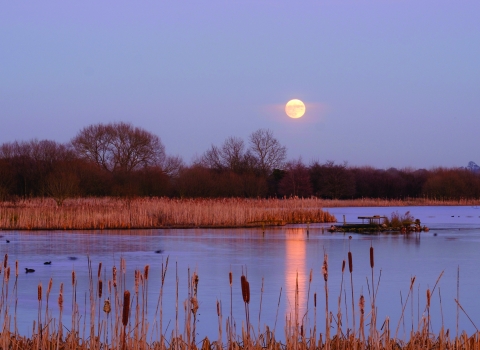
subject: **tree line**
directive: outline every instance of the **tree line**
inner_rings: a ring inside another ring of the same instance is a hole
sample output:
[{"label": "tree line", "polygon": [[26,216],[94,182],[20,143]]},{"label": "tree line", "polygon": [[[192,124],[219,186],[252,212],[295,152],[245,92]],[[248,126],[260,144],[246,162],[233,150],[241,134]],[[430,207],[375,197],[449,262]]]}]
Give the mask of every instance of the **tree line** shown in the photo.
[{"label": "tree line", "polygon": [[13,200],[17,198],[52,197],[61,205],[66,198],[82,196],[163,196],[188,198],[201,197],[312,197],[336,199],[375,198],[396,199],[426,197],[440,199],[480,198],[480,175],[465,168],[406,169],[378,169],[371,167],[350,167],[345,163],[330,161],[323,163],[316,161],[306,164],[300,159],[286,160],[287,149],[274,136],[270,130],[260,129],[252,133],[246,141],[237,137],[229,137],[220,145],[213,145],[188,165],[180,157],[167,155],[164,146],[159,137],[145,130],[126,123],[92,124],[82,129],[70,142],[64,144],[49,140],[16,141],[0,144],[0,200]]}]

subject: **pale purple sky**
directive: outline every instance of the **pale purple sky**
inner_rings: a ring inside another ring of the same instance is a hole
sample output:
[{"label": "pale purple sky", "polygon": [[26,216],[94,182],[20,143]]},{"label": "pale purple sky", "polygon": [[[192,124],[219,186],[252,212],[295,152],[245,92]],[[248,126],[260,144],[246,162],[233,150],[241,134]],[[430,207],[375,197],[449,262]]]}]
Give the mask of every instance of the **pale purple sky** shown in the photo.
[{"label": "pale purple sky", "polygon": [[[187,163],[213,144],[221,144],[229,135],[248,139],[249,134],[260,128],[269,128],[287,149],[289,159],[302,158],[304,162],[333,160],[351,165],[369,165],[380,168],[403,167],[465,166],[471,160],[480,163],[480,0],[409,0],[395,1],[387,0],[215,1],[14,1],[0,0],[0,143],[17,140],[46,139],[67,142],[82,128],[91,124],[124,121],[146,129],[161,138],[169,154],[182,156]],[[307,112],[301,119],[289,119],[284,112],[284,104],[294,97],[306,102]]]}]

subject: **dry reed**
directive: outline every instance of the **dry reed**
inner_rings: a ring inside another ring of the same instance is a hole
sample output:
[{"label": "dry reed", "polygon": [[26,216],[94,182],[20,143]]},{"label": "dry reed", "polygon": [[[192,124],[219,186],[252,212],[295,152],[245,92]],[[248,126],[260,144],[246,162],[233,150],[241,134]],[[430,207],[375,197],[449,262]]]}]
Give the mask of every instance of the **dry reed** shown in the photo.
[{"label": "dry reed", "polygon": [[322,201],[314,199],[191,199],[145,198],[130,199],[108,198],[87,198],[66,200],[62,207],[57,207],[54,200],[48,199],[32,199],[20,201],[14,203],[0,202],[0,229],[77,229],[119,229],[181,227],[187,228],[194,227],[264,227],[268,225],[283,225],[289,223],[312,223],[335,222],[335,217],[321,209]]},{"label": "dry reed", "polygon": [[[361,295],[357,305],[359,313],[359,325],[357,330],[344,329],[341,322],[342,316],[340,305],[343,286],[343,275],[346,265],[343,260],[336,334],[330,336],[330,324],[332,315],[328,309],[328,257],[325,252],[321,273],[325,283],[325,308],[326,326],[325,333],[316,334],[316,321],[312,329],[307,329],[305,322],[299,322],[297,309],[294,317],[286,320],[285,333],[281,342],[268,326],[257,332],[249,325],[248,305],[252,299],[250,286],[246,276],[242,274],[240,281],[243,301],[246,309],[246,327],[242,328],[241,334],[235,333],[232,311],[224,324],[222,316],[222,302],[217,299],[215,311],[218,319],[218,340],[212,342],[206,337],[196,341],[195,316],[199,307],[198,295],[199,279],[196,272],[189,276],[189,293],[185,305],[185,316],[191,315],[190,321],[185,323],[183,332],[177,325],[169,337],[162,326],[156,341],[146,342],[149,331],[148,319],[143,312],[138,312],[138,303],[147,309],[146,295],[149,268],[147,264],[142,273],[136,269],[134,282],[135,294],[132,298],[125,282],[126,264],[122,258],[118,284],[113,288],[112,280],[108,280],[109,289],[103,287],[100,264],[97,276],[97,293],[91,292],[92,303],[90,311],[97,319],[89,320],[97,325],[91,335],[84,325],[83,332],[78,325],[78,319],[88,320],[90,315],[81,315],[76,304],[76,275],[72,272],[72,326],[69,330],[61,323],[64,303],[63,283],[61,283],[58,299],[59,313],[58,318],[49,311],[48,300],[53,283],[51,278],[45,294],[40,283],[37,290],[38,308],[38,316],[30,338],[19,335],[14,327],[13,333],[10,329],[8,306],[10,302],[7,291],[10,267],[7,256],[2,265],[4,273],[0,311],[2,325],[0,335],[0,349],[77,349],[81,350],[102,349],[108,350],[121,349],[174,350],[269,349],[320,350],[335,349],[352,350],[363,349],[367,350],[454,349],[480,349],[480,331],[470,336],[463,332],[453,338],[441,328],[438,334],[431,334],[429,325],[430,310],[433,306],[432,300],[436,286],[443,273],[439,277],[432,290],[426,289],[426,315],[419,324],[416,331],[412,330],[408,341],[390,336],[390,320],[387,318],[378,330],[372,322],[375,314],[366,310],[364,295]],[[162,323],[162,296],[168,264],[168,258],[160,274],[161,283],[158,309]],[[415,278],[412,278],[407,298],[403,304],[399,325],[409,298],[412,294]],[[351,251],[348,255],[349,272],[353,274],[353,265]],[[316,320],[317,303],[317,293],[313,293],[313,304]],[[374,269],[373,246],[370,250],[370,267]],[[227,344],[223,344],[223,326],[227,327]],[[95,283],[90,268],[90,288],[94,289]],[[95,306],[103,304],[103,313],[96,313]],[[365,327],[369,322],[374,331],[366,334]],[[458,306],[475,326],[456,298],[455,300]],[[229,272],[229,284],[233,286],[233,276]],[[111,277],[116,279],[116,267]],[[372,291],[372,298],[374,301],[376,292]],[[177,300],[178,298],[178,274],[177,276]],[[294,293],[298,294],[298,282]],[[376,306],[372,301],[372,312]],[[259,293],[263,293],[263,284]],[[309,284],[313,277],[311,272]],[[310,316],[304,315],[304,320]],[[66,330],[65,338],[62,334]],[[114,300],[113,305],[109,301]]]}]

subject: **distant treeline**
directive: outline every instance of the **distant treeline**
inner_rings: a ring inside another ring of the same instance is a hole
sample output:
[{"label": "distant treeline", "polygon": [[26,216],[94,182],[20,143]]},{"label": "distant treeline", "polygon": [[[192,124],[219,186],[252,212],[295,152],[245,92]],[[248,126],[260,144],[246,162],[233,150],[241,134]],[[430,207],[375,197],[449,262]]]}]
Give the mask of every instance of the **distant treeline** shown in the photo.
[{"label": "distant treeline", "polygon": [[167,156],[163,145],[158,137],[144,130],[125,123],[113,123],[92,125],[83,129],[67,145],[47,140],[4,143],[0,147],[0,200],[13,200],[20,197],[54,197],[60,205],[66,198],[93,196],[161,196],[190,198],[199,197],[243,197],[248,198],[293,196],[338,199],[373,198],[396,199],[426,197],[438,199],[480,198],[480,174],[461,168],[409,169],[376,169],[372,167],[354,167],[329,161],[325,163],[315,162],[306,165],[300,160],[286,161],[286,148],[279,143],[270,130],[260,129],[251,134],[247,142],[235,137],[228,137],[222,145],[212,146],[188,165],[179,157]]}]

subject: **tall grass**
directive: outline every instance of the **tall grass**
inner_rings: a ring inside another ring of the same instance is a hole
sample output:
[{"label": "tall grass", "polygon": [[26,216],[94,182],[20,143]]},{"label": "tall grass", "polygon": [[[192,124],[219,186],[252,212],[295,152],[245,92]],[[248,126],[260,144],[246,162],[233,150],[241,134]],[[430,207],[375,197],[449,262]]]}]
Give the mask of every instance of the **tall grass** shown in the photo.
[{"label": "tall grass", "polygon": [[[168,268],[168,259],[162,268],[158,304],[153,325],[150,325],[146,313],[148,309],[147,297],[149,276],[149,267],[135,270],[133,285],[126,285],[126,262],[121,258],[119,276],[115,266],[110,276],[99,265],[97,277],[93,272],[92,264],[88,262],[90,291],[85,294],[85,314],[80,313],[77,303],[77,284],[74,271],[72,274],[72,323],[69,330],[62,322],[63,300],[63,282],[58,297],[58,316],[48,308],[52,282],[48,285],[46,293],[43,293],[42,284],[38,284],[38,316],[29,337],[20,335],[10,321],[10,304],[17,302],[17,297],[9,295],[10,266],[6,255],[3,266],[3,279],[0,309],[0,349],[77,349],[81,350],[92,349],[112,350],[117,349],[193,350],[200,349],[268,349],[277,350],[284,349],[307,350],[322,349],[367,350],[422,349],[480,349],[480,331],[468,336],[465,331],[453,337],[441,327],[439,334],[431,334],[430,319],[431,300],[439,279],[432,290],[427,289],[426,311],[416,330],[412,329],[408,340],[398,338],[398,330],[403,318],[408,299],[412,296],[415,279],[412,279],[394,337],[391,337],[390,321],[388,317],[377,329],[376,322],[374,280],[374,265],[373,248],[370,248],[370,258],[372,273],[371,311],[366,305],[363,294],[352,306],[351,315],[357,309],[359,316],[358,329],[343,326],[340,302],[343,285],[343,276],[340,288],[339,308],[336,323],[332,321],[333,315],[328,308],[329,285],[328,278],[332,270],[325,252],[322,268],[325,290],[325,333],[317,333],[317,294],[313,294],[314,316],[312,325],[307,322],[310,318],[308,306],[305,315],[299,315],[297,299],[295,303],[295,312],[286,318],[283,336],[279,336],[266,325],[261,329],[252,325],[249,318],[250,284],[243,273],[239,283],[233,286],[241,290],[245,311],[245,320],[237,333],[232,313],[223,323],[222,301],[217,300],[216,310],[203,309],[201,313],[216,312],[218,320],[218,339],[212,340],[197,334],[197,313],[203,304],[198,299],[198,291],[201,286],[197,272],[188,273],[188,298],[183,301],[178,298],[178,270],[175,285],[177,295],[176,306],[177,320],[170,334],[163,328],[162,299],[165,278]],[[183,327],[178,322],[178,315],[181,311],[185,314]],[[348,254],[349,269],[352,274],[352,255]],[[298,276],[294,294],[299,293]],[[108,288],[103,291],[103,280],[107,281]],[[342,277],[345,269],[345,259],[342,264]],[[233,281],[231,272],[228,281]],[[311,273],[309,283],[313,278]],[[336,331],[330,332],[336,326]]]},{"label": "tall grass", "polygon": [[335,217],[322,210],[318,201],[310,199],[199,199],[192,200],[186,199],[150,198],[127,199],[109,198],[87,198],[66,200],[62,206],[58,207],[53,199],[33,199],[12,203],[0,202],[0,229],[110,229],[184,227],[241,227],[275,225],[280,225],[289,223],[324,222],[336,222]]}]

